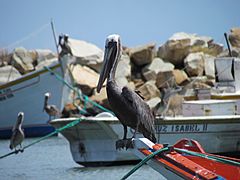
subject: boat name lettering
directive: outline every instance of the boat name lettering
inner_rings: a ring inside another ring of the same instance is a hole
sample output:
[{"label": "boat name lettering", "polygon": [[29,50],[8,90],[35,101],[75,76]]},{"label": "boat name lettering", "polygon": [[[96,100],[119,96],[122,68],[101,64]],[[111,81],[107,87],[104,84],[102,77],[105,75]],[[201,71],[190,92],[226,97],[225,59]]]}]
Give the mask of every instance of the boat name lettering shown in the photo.
[{"label": "boat name lettering", "polygon": [[186,124],[182,125],[156,125],[156,133],[165,133],[178,132],[176,133],[181,132],[203,132],[207,131],[207,124]]},{"label": "boat name lettering", "polygon": [[0,101],[3,101],[8,99],[14,97],[14,96],[11,89],[9,88],[1,90],[0,91]]}]

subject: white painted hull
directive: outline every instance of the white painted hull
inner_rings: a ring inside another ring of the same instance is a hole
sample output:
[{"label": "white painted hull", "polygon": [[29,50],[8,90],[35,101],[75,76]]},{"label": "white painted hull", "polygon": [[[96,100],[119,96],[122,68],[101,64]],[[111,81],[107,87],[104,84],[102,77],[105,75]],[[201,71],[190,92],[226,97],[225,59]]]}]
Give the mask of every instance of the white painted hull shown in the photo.
[{"label": "white painted hull", "polygon": [[[208,152],[213,153],[234,152],[240,150],[240,116],[210,116],[208,117],[168,118],[165,118],[168,120],[157,120],[156,127],[156,134],[158,143],[164,143],[173,144],[180,139],[187,138],[197,140],[204,148]],[[69,141],[71,151],[74,161],[82,165],[86,165],[117,164],[124,162],[126,163],[133,160],[137,160],[138,158],[132,154],[130,150],[122,150],[120,151],[115,149],[115,142],[123,137],[123,128],[117,118],[98,118],[87,118],[77,125],[61,132]],[[57,128],[61,127],[74,120],[75,119],[58,119],[50,121],[50,124]],[[128,130],[128,137],[132,136],[134,130]],[[142,137],[139,133],[136,137]]]},{"label": "white painted hull", "polygon": [[[61,81],[57,80],[55,76],[49,72],[43,69],[44,70],[35,71],[24,76],[16,80],[0,86],[0,138],[8,138],[11,133],[12,126],[15,124],[17,118],[17,114],[21,111],[25,112],[25,116],[23,124],[23,128],[27,137],[41,136],[50,132],[54,130],[48,123],[49,117],[43,110],[44,100],[44,94],[49,91],[52,95],[48,103],[54,104],[58,107],[61,108],[62,93],[63,89],[63,84]],[[50,66],[53,71],[61,75],[61,69],[59,63],[54,65]]]}]

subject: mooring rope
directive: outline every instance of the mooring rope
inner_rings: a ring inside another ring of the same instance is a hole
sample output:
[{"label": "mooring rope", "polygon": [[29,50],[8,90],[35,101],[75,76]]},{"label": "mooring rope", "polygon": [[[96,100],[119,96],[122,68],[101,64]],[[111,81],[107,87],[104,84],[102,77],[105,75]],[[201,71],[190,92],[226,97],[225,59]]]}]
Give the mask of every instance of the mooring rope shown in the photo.
[{"label": "mooring rope", "polygon": [[143,159],[136,165],[125,175],[124,176],[124,177],[120,179],[123,180],[127,179],[127,178],[141,167],[148,161],[156,155],[157,155],[165,151],[169,150],[169,147],[165,147],[165,148],[160,149],[154,152],[147,156]]},{"label": "mooring rope", "polygon": [[42,141],[60,132],[66,129],[74,126],[79,123],[84,119],[81,118],[79,118],[75,120],[60,128],[59,128],[52,132],[40,138],[39,138],[35,141],[34,141],[31,143],[25,146],[21,149],[16,150],[12,152],[8,153],[4,155],[0,156],[0,159],[4,158],[13,154],[17,154],[18,152],[22,152],[26,149],[33,145]]},{"label": "mooring rope", "polygon": [[[88,96],[87,96],[82,93],[81,92],[81,96],[82,96],[85,103],[84,104],[84,108],[86,108],[86,102],[88,102],[92,104],[94,106],[95,106],[103,111],[110,112],[108,113],[114,114],[113,112],[104,107],[88,98]],[[69,88],[71,89],[78,94],[79,94],[75,88],[67,82],[58,74],[49,68],[50,67],[44,66],[44,68],[50,72],[55,75],[55,77]]]}]

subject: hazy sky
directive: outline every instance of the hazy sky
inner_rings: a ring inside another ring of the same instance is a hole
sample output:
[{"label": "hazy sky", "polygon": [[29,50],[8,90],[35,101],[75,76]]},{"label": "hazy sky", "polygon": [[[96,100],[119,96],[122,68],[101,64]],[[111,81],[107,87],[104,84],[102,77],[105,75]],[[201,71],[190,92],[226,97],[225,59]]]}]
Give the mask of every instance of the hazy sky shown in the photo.
[{"label": "hazy sky", "polygon": [[147,43],[154,42],[158,45],[163,44],[174,32],[182,32],[195,33],[213,37],[217,42],[224,43],[223,32],[229,32],[231,27],[240,27],[240,13],[239,15],[240,0],[164,0],[84,0],[26,0],[0,0],[0,15],[1,21],[0,32],[0,48],[8,47],[10,49],[17,47],[22,46],[28,49],[45,48],[49,48],[55,51],[53,38],[50,23],[51,18],[53,18],[57,34],[62,33],[67,33],[70,37],[87,41],[95,44],[103,49],[106,36],[113,33],[117,33],[121,36],[123,45],[130,47]]}]

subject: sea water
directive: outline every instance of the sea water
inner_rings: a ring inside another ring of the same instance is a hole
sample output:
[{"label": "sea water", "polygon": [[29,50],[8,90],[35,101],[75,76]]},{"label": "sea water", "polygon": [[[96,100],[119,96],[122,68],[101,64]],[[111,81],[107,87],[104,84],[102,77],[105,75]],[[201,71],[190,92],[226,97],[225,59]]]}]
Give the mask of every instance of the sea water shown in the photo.
[{"label": "sea water", "polygon": [[[116,166],[106,167],[101,167],[87,168],[79,165],[74,162],[71,155],[69,145],[66,139],[61,136],[53,137],[42,141],[26,149],[21,153],[11,155],[0,160],[0,180],[26,180],[30,179],[31,180],[62,180],[60,179],[73,180],[77,179],[84,180],[114,180],[120,179],[135,166],[133,165]],[[162,179],[158,172],[155,171],[148,166],[144,165],[128,178],[131,180],[138,179],[142,180],[146,179],[157,180]],[[1,156],[10,152],[9,145],[9,140],[0,140],[0,156]],[[25,146],[36,140],[38,138],[26,138],[23,143],[23,146]]]}]

